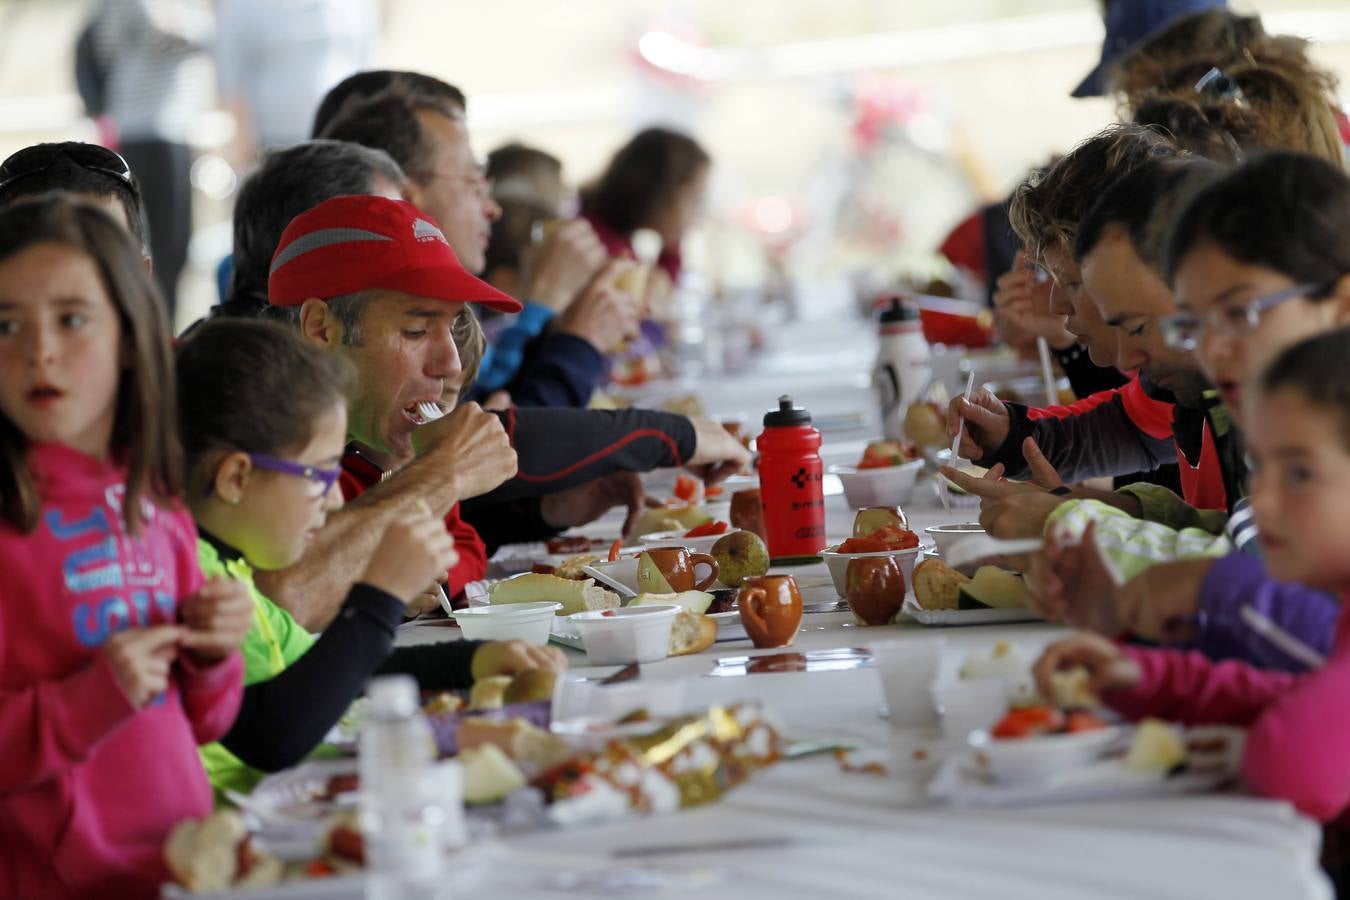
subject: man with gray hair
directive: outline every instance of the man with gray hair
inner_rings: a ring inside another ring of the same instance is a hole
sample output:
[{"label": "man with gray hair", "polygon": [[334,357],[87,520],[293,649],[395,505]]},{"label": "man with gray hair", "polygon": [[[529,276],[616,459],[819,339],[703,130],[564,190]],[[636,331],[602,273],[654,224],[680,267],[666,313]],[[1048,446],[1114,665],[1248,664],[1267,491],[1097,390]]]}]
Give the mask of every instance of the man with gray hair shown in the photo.
[{"label": "man with gray hair", "polygon": [[[440,396],[460,370],[452,329],[465,315],[466,295],[412,307],[430,315],[403,329],[387,313],[414,294],[362,268],[340,284],[330,277],[342,254],[285,285],[288,292],[310,293],[293,303],[276,294],[276,277],[298,253],[279,248],[290,216],[340,200],[352,226],[372,230],[381,210],[409,206],[395,203],[404,186],[402,174],[384,153],[338,142],[314,141],[271,154],[244,187],[236,207],[235,286],[256,293],[255,284],[268,284],[273,310],[305,331],[303,301],[314,298],[309,316],[323,319],[323,333],[337,336],[326,346],[350,359],[358,374],[349,400],[351,441],[343,487],[362,496],[332,516],[301,561],[287,570],[259,574],[260,587],[311,629],[325,625],[374,546],[372,536],[404,503],[432,497],[455,537],[462,563],[446,576],[451,596],[484,574],[488,549],[458,513],[458,502],[477,497],[464,518],[517,540],[537,540],[596,518],[618,502],[629,505],[631,522],[642,511],[644,496],[634,473],[661,466],[688,465],[714,480],[749,463],[747,452],[713,421],[644,410],[521,409],[489,414],[468,402],[436,422],[427,423],[423,402],[443,412]],[[439,229],[423,217],[421,243],[409,225],[413,248],[444,243]],[[373,192],[382,199],[347,196]]]}]

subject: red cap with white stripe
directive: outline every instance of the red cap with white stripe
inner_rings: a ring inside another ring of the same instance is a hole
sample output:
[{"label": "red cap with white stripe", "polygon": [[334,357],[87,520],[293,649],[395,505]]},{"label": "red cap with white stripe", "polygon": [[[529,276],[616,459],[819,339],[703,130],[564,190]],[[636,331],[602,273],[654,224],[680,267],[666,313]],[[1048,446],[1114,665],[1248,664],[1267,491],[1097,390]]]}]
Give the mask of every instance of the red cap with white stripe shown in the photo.
[{"label": "red cap with white stripe", "polygon": [[369,195],[335,197],[294,218],[284,231],[271,263],[267,295],[272,306],[297,306],[309,298],[328,299],[370,289],[382,289],[451,302],[474,302],[502,312],[520,312],[521,303],[468,272],[462,265],[433,219],[408,202]]}]

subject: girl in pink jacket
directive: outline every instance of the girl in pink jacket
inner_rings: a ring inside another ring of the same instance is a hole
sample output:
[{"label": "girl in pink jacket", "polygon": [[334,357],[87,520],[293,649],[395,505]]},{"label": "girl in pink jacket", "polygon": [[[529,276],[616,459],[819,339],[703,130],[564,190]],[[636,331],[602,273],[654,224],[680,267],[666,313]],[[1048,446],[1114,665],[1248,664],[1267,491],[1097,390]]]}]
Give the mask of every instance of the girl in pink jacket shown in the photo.
[{"label": "girl in pink jacket", "polygon": [[189,513],[173,504],[181,482],[169,336],[164,313],[140,255],[125,231],[107,213],[60,195],[47,195],[0,211],[0,599],[0,897],[156,897],[166,873],[160,849],[177,821],[210,813],[213,795],[195,748],[224,734],[235,717],[242,689],[242,662],[236,649],[251,622],[252,602],[233,581],[203,585],[196,561],[196,536]]},{"label": "girl in pink jacket", "polygon": [[[1223,723],[1250,727],[1242,764],[1247,785],[1264,796],[1287,800],[1306,814],[1324,822],[1339,817],[1350,802],[1350,622],[1343,603],[1330,656],[1323,667],[1302,676],[1260,669],[1238,661],[1214,662],[1199,653],[1124,646],[1095,635],[1082,634],[1051,645],[1036,664],[1036,677],[1046,691],[1055,670],[1083,665],[1090,671],[1092,684],[1107,705],[1130,718],[1157,716],[1188,724]],[[1254,465],[1250,496],[1268,572],[1277,579],[1302,582],[1344,596],[1350,589],[1350,384],[1350,329],[1342,328],[1305,340],[1285,350],[1263,373],[1257,390],[1246,398],[1248,422],[1260,424],[1249,431],[1249,451]],[[1350,274],[1341,273],[1327,285],[1340,309],[1350,310]]]}]

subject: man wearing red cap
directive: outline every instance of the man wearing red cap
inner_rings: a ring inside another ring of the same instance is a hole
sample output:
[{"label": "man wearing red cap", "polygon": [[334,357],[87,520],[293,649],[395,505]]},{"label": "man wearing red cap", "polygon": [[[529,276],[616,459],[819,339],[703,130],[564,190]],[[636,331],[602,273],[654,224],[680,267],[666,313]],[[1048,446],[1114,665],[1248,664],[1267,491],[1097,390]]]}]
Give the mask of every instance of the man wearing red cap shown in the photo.
[{"label": "man wearing red cap", "polygon": [[348,401],[351,452],[344,462],[343,493],[355,501],[332,517],[299,564],[272,576],[277,581],[265,587],[309,627],[322,627],[336,610],[328,598],[341,597],[373,549],[381,524],[408,503],[421,499],[443,516],[456,537],[462,563],[450,572],[449,592],[458,593],[465,581],[481,576],[486,562],[482,542],[458,517],[458,502],[491,491],[494,500],[509,501],[567,488],[616,470],[639,471],[683,464],[736,470],[749,462],[744,449],[715,424],[648,410],[606,412],[571,409],[532,409],[525,415],[484,413],[476,404],[464,404],[441,419],[444,384],[462,371],[452,327],[468,301],[511,312],[519,303],[466,272],[434,221],[409,203],[373,196],[335,197],[296,217],[282,235],[271,264],[267,293],[272,306],[298,308],[298,328],[308,342],[343,355],[357,371]]}]

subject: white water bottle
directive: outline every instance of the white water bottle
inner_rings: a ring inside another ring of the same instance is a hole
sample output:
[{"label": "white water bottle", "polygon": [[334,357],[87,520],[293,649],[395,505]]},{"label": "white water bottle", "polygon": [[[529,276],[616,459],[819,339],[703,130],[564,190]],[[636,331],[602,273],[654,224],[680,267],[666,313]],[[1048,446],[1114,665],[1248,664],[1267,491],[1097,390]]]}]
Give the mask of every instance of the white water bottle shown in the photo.
[{"label": "white water bottle", "polygon": [[879,322],[879,352],[873,375],[873,386],[879,402],[883,435],[887,440],[905,440],[904,424],[905,412],[910,405],[922,399],[920,395],[931,381],[933,373],[931,349],[924,337],[918,310],[901,303],[900,298],[892,296],[889,308],[881,314]]},{"label": "white water bottle", "polygon": [[436,789],[435,744],[431,729],[420,708],[416,681],[406,674],[373,678],[368,687],[367,717],[361,731],[359,751],[360,783],[360,816],[367,861],[367,900],[439,900],[446,897],[444,866],[446,810],[441,806],[443,792]]}]

